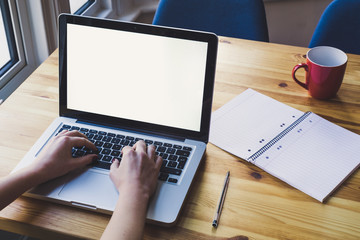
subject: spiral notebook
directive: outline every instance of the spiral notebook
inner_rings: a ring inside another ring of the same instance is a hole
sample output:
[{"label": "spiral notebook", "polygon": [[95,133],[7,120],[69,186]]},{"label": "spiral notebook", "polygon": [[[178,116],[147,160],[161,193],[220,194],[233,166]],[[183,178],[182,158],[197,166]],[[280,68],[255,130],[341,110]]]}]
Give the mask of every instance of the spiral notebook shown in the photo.
[{"label": "spiral notebook", "polygon": [[322,202],[360,166],[360,135],[354,133],[328,121],[312,112],[303,112],[270,98],[251,89],[248,89],[220,108],[212,114],[209,142],[259,167],[265,171],[314,198]]}]

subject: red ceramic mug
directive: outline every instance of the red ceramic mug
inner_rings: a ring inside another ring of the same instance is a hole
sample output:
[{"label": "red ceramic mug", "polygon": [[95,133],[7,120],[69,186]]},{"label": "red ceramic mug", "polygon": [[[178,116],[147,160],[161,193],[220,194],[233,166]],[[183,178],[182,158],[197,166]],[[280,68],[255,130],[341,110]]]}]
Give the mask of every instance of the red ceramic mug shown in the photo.
[{"label": "red ceramic mug", "polygon": [[[306,63],[299,64],[294,67],[292,71],[292,76],[295,82],[309,91],[310,95],[315,98],[320,99],[329,99],[335,97],[342,83],[347,63],[347,55],[342,51],[338,49],[333,47],[324,46],[321,46],[310,49],[307,53],[306,58]],[[304,68],[306,72],[306,79],[305,83],[298,80],[295,75],[297,70],[301,68]]]}]

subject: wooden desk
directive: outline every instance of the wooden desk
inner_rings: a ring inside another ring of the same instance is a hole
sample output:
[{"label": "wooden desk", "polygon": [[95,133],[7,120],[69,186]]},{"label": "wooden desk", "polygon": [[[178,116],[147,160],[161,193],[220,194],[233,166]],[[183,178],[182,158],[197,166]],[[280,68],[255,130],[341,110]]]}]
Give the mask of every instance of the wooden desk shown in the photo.
[{"label": "wooden desk", "polygon": [[[208,144],[207,153],[176,226],[172,228],[164,228],[147,224],[144,239],[218,239],[238,236],[242,239],[360,239],[360,171],[358,170],[338,189],[326,203],[322,204],[254,166],[219,149],[212,144]],[[331,121],[360,135],[360,55],[350,55],[344,82],[336,98],[328,101],[315,100],[308,96],[307,92],[295,83],[291,77],[291,70],[294,65],[303,61],[307,48],[295,47],[227,38],[220,38],[213,111],[218,108],[246,89],[251,88],[256,90],[302,111],[312,111]],[[8,174],[26,153],[41,134],[58,114],[58,55],[55,51],[0,108],[0,177]],[[22,197],[0,212],[0,229],[11,231],[44,239],[74,239],[78,238],[99,239],[109,220],[109,216],[33,199]],[[213,229],[211,224],[225,175],[230,168],[231,179],[218,229]],[[299,70],[299,77],[304,73]]]}]

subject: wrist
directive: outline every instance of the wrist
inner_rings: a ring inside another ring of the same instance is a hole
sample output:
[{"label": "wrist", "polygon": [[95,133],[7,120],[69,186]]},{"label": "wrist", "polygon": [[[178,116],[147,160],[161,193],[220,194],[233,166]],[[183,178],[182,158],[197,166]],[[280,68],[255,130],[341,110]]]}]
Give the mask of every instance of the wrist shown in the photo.
[{"label": "wrist", "polygon": [[142,202],[148,202],[150,198],[150,194],[147,188],[140,186],[136,184],[127,184],[127,185],[118,189],[119,191],[120,196],[125,196],[129,198],[130,199],[141,199]]},{"label": "wrist", "polygon": [[40,184],[49,180],[48,174],[45,172],[47,171],[43,171],[33,164],[29,166],[23,171],[26,171],[26,174],[33,186],[36,186]]},{"label": "wrist", "polygon": [[143,213],[139,215],[145,215],[150,197],[150,195],[149,194],[138,187],[129,185],[126,185],[126,187],[120,189],[119,192],[119,198],[117,202],[117,208],[123,209],[125,205],[127,207],[125,207],[129,213],[134,212],[141,213]]},{"label": "wrist", "polygon": [[148,194],[144,194],[144,192],[140,191],[129,186],[129,188],[124,188],[119,192],[119,196],[115,210],[113,216],[114,218],[127,216],[126,219],[130,225],[136,224],[134,223],[143,225],[144,221],[145,221],[148,204],[150,198]]}]

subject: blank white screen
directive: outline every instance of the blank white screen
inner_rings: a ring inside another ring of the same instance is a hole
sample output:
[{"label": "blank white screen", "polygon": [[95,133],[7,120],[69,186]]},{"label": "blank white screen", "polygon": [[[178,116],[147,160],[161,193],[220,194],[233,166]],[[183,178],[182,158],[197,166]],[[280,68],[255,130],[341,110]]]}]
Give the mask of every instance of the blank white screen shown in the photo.
[{"label": "blank white screen", "polygon": [[69,109],[77,110],[111,116],[195,131],[200,131],[207,50],[207,43],[173,38],[91,27],[67,24],[67,103]]}]

